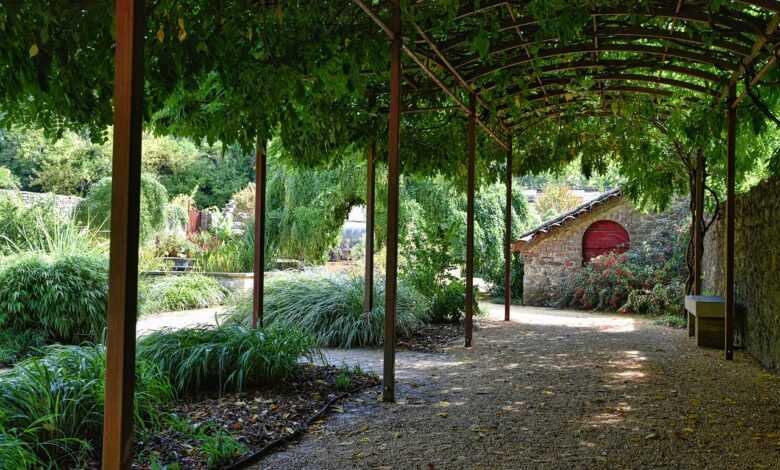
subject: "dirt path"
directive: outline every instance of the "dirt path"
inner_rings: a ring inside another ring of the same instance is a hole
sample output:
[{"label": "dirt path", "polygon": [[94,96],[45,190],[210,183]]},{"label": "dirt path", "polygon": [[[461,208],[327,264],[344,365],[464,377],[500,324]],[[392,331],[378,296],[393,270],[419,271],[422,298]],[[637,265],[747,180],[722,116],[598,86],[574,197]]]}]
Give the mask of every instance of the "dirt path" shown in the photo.
[{"label": "dirt path", "polygon": [[[501,322],[502,306],[485,305],[494,319],[475,335],[475,347],[469,351],[457,346],[442,354],[399,353],[397,404],[380,403],[375,389],[345,403],[342,412],[335,414],[289,449],[270,456],[256,468],[277,469],[419,468],[423,469],[620,468],[780,468],[780,378],[762,370],[748,355],[738,353],[735,361],[727,364],[719,351],[697,349],[682,331],[655,326],[640,318],[514,307],[512,323]],[[329,352],[331,362],[361,363],[366,368],[380,368],[377,351]]]}]

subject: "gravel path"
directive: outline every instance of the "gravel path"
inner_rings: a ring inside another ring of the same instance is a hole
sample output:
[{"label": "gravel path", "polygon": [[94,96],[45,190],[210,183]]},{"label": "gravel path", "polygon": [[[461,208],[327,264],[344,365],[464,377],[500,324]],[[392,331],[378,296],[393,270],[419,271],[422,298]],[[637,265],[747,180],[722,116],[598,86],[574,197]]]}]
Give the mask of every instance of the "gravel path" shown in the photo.
[{"label": "gravel path", "polygon": [[200,325],[211,325],[216,323],[216,316],[224,311],[225,307],[220,306],[211,308],[162,313],[150,315],[139,319],[137,323],[137,335],[142,336],[147,333],[164,328],[169,328],[178,329]]},{"label": "gravel path", "polygon": [[[484,304],[492,317],[475,335],[475,347],[470,351],[458,346],[439,354],[398,353],[397,404],[380,403],[377,388],[354,398],[290,448],[268,457],[256,469],[337,469],[360,468],[392,469],[651,468],[780,468],[780,378],[761,369],[747,354],[738,353],[735,361],[727,364],[719,351],[697,349],[684,332],[653,325],[642,318],[514,307],[512,323],[499,322],[503,306]],[[381,370],[381,357],[377,351],[327,352],[331,363],[359,363],[367,369]]]}]

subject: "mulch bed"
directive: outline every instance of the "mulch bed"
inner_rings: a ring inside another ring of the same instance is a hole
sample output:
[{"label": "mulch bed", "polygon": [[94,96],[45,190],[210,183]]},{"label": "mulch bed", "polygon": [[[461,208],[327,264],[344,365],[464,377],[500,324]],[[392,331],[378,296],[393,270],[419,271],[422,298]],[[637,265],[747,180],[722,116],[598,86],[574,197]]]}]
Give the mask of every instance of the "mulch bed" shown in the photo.
[{"label": "mulch bed", "polygon": [[[295,376],[277,385],[241,393],[207,396],[186,403],[182,403],[172,410],[174,414],[189,421],[195,427],[225,431],[247,447],[250,453],[256,452],[270,443],[306,427],[307,421],[335,398],[345,392],[337,388],[336,381],[339,371],[336,367],[307,365]],[[132,468],[145,469],[151,468],[152,458],[162,464],[177,463],[182,469],[207,469],[206,456],[201,449],[201,442],[177,430],[170,429],[150,436],[140,436],[136,446],[137,461]],[[352,374],[351,393],[376,385],[380,382],[374,375]],[[340,407],[336,405],[331,409],[338,411]]]}]

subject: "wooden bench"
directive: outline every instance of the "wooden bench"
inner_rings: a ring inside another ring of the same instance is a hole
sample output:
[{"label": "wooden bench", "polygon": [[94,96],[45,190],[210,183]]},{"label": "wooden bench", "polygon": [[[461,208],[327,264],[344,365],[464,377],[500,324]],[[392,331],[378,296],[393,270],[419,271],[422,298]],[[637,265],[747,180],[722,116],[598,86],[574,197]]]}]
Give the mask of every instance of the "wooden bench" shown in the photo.
[{"label": "wooden bench", "polygon": [[725,326],[724,322],[725,312],[725,301],[722,297],[714,296],[685,296],[685,308],[687,312],[688,328],[689,337],[696,336],[697,346],[723,349],[725,345]]}]

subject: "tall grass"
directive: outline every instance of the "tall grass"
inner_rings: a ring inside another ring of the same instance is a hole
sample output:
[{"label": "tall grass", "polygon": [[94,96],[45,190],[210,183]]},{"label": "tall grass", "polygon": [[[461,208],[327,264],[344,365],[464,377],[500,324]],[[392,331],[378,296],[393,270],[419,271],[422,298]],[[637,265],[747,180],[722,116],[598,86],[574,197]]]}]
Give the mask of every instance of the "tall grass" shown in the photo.
[{"label": "tall grass", "polygon": [[273,327],[264,329],[254,329],[239,325],[225,325],[218,327],[200,327],[177,330],[163,330],[154,332],[142,338],[138,344],[138,357],[158,366],[174,385],[179,393],[191,393],[203,390],[214,389],[222,391],[233,390],[239,391],[252,384],[264,383],[286,377],[294,371],[301,357],[310,357],[316,352],[313,339],[298,329]]},{"label": "tall grass", "polygon": [[[89,346],[51,346],[44,357],[19,363],[12,371],[0,376],[0,447],[6,446],[5,452],[22,460],[33,454],[42,461],[52,465],[75,466],[91,456],[94,451],[93,443],[99,442],[102,430],[104,403],[104,379],[106,367],[105,347],[101,345]],[[142,359],[137,362],[134,409],[136,428],[147,430],[160,425],[160,409],[173,401],[173,387],[156,365]]]},{"label": "tall grass", "polygon": [[0,196],[0,254],[13,255],[29,252],[43,253],[53,255],[84,254],[97,255],[106,255],[108,251],[107,241],[99,237],[96,232],[77,223],[74,217],[64,217],[56,213],[54,204],[39,204],[27,208],[19,198],[4,196]]},{"label": "tall grass", "polygon": [[149,282],[145,282],[140,285],[141,310],[142,314],[203,308],[220,305],[225,301],[226,291],[216,279],[198,274],[187,274],[185,275],[175,275],[157,278]]},{"label": "tall grass", "polygon": [[17,330],[35,329],[44,333],[49,339],[72,344],[96,340],[101,336],[106,323],[106,309],[108,289],[107,274],[107,259],[101,256],[72,254],[56,256],[33,254],[26,254],[15,259],[0,268],[0,328],[10,328]]},{"label": "tall grass", "polygon": [[[366,314],[363,310],[363,279],[358,276],[309,273],[288,274],[272,279],[266,287],[264,298],[264,312],[266,321],[273,325],[293,325],[312,335],[319,346],[344,348],[381,345],[384,340],[384,280],[378,279],[375,285],[376,295],[374,309]],[[397,303],[397,331],[400,336],[409,336],[426,321],[431,303],[409,285],[401,281],[398,286]],[[251,299],[239,299],[228,313],[228,322],[250,323],[252,308]]]}]

